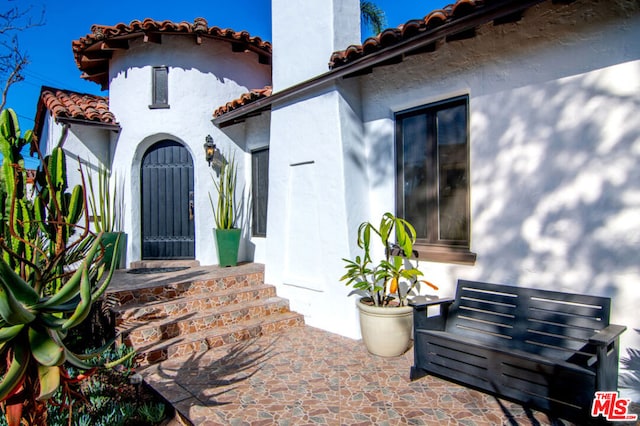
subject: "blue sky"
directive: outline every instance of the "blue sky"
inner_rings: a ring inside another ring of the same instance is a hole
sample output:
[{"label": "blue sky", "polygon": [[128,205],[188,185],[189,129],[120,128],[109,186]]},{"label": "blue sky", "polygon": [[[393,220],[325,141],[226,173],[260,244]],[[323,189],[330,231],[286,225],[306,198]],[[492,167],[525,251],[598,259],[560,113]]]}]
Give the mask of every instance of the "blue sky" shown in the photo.
[{"label": "blue sky", "polygon": [[[25,81],[13,85],[9,92],[6,106],[14,109],[19,116],[21,127],[32,128],[40,89],[42,85],[100,95],[109,95],[96,84],[82,80],[72,55],[71,42],[90,33],[92,24],[114,25],[121,22],[128,23],[135,19],[142,20],[149,17],[158,20],[185,21],[192,22],[197,17],[204,17],[210,25],[233,29],[237,31],[246,30],[252,35],[271,42],[270,0],[235,0],[230,2],[170,1],[165,0],[147,1],[125,0],[112,0],[105,2],[79,2],[75,0],[59,0],[55,1],[35,0],[1,1],[3,11],[16,5],[22,8],[32,5],[31,15],[37,19],[44,8],[45,25],[33,28],[19,34],[20,47],[29,54],[30,62],[25,72]],[[411,19],[421,18],[431,11],[453,2],[452,0],[373,0],[386,13],[388,27],[395,27]],[[34,162],[29,161],[28,167],[33,166]]]}]

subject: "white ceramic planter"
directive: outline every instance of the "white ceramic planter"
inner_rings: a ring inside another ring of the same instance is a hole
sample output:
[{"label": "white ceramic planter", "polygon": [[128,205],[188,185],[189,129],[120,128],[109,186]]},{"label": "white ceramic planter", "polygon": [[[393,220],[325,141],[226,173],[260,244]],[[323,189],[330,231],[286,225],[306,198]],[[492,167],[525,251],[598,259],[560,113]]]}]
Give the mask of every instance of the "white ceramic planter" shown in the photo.
[{"label": "white ceramic planter", "polygon": [[412,334],[412,322],[413,308],[409,306],[397,307],[383,307],[369,306],[358,301],[357,304],[360,315],[360,322],[362,337],[365,345],[370,353],[384,357],[393,357],[401,355],[410,347]]}]

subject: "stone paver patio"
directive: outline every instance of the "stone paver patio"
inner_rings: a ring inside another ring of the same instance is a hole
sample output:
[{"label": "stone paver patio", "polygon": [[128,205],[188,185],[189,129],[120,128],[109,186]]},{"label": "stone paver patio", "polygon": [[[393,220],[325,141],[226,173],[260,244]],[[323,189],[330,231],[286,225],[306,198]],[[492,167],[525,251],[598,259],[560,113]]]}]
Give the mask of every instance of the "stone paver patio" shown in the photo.
[{"label": "stone paver patio", "polygon": [[195,425],[437,425],[570,425],[566,421],[550,418],[542,413],[525,409],[519,405],[430,376],[411,382],[409,372],[412,361],[412,350],[397,358],[385,359],[368,354],[362,343],[314,328],[306,326],[224,348],[215,349],[184,359],[175,359],[147,367],[142,373],[146,380]]}]

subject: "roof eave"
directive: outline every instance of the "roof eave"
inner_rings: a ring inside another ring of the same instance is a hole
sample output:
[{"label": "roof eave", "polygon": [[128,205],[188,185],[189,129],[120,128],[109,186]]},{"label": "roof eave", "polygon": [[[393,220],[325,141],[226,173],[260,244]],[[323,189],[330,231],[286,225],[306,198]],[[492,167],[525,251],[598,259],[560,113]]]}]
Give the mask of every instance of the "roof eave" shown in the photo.
[{"label": "roof eave", "polygon": [[122,129],[118,123],[108,123],[100,121],[81,119],[74,118],[70,117],[59,117],[54,120],[59,123],[71,125],[78,125],[95,127],[99,127],[105,130],[113,131],[117,133]]},{"label": "roof eave", "polygon": [[[272,104],[290,99],[334,80],[355,75],[362,73],[371,68],[390,62],[397,58],[426,47],[440,40],[447,39],[475,28],[487,23],[528,9],[547,0],[503,0],[486,5],[477,11],[406,40],[372,53],[322,74],[273,94],[269,97],[258,100],[240,107],[213,119],[213,124],[221,128],[241,122],[249,117],[260,113],[270,108]],[[565,2],[574,0],[553,0],[553,2]]]}]

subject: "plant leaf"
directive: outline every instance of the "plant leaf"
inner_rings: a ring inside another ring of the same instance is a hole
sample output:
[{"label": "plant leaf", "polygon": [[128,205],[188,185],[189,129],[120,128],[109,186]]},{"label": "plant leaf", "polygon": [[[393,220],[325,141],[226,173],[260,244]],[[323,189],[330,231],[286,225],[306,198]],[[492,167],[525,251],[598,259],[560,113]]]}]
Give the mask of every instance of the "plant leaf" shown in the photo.
[{"label": "plant leaf", "polygon": [[4,401],[17,388],[22,384],[22,380],[26,372],[29,360],[29,352],[21,345],[14,345],[14,354],[13,359],[2,380],[0,383],[0,401]]},{"label": "plant leaf", "polygon": [[81,266],[76,271],[60,290],[51,297],[42,303],[38,304],[36,308],[48,308],[56,305],[63,304],[71,300],[78,294],[82,278],[83,270],[93,263],[93,261],[97,253],[101,246],[102,232],[96,238]]},{"label": "plant leaf", "polygon": [[38,375],[40,386],[40,392],[37,399],[41,401],[51,398],[60,385],[60,366],[50,366],[38,365]]},{"label": "plant leaf", "polygon": [[82,268],[82,274],[80,288],[80,301],[71,317],[61,326],[63,330],[75,327],[83,321],[89,314],[91,307],[91,282],[89,278],[89,271],[87,267]]},{"label": "plant leaf", "polygon": [[19,301],[16,298],[9,285],[8,286],[4,279],[0,279],[0,315],[5,322],[10,325],[25,324],[29,323],[35,319],[35,315],[29,310]]},{"label": "plant leaf", "polygon": [[46,330],[42,330],[32,327],[28,330],[29,342],[33,356],[39,364],[46,366],[56,366],[62,364],[64,361],[64,355],[63,348],[55,342]]},{"label": "plant leaf", "polygon": [[108,368],[112,368],[119,364],[123,363],[137,355],[137,351],[133,350],[126,354],[122,357],[118,359],[104,364],[104,367]]},{"label": "plant leaf", "polygon": [[95,366],[82,360],[78,355],[69,350],[65,348],[64,351],[65,356],[65,360],[75,367],[85,370],[89,370],[95,367]]},{"label": "plant leaf", "polygon": [[[114,273],[119,263],[118,261],[120,254],[121,246],[123,242],[122,237],[123,234],[118,234],[115,241],[110,264],[109,272],[107,276],[104,280],[101,286],[96,290],[95,290],[91,296],[91,305],[105,292],[108,287],[110,283]],[[101,277],[103,273],[99,273],[99,277]]]},{"label": "plant leaf", "polygon": [[29,306],[36,304],[39,298],[39,297],[35,290],[18,275],[5,261],[1,255],[0,258],[0,281],[2,281],[4,286],[11,289],[14,296],[23,303]]},{"label": "plant leaf", "polygon": [[24,327],[24,323],[12,326],[3,326],[0,330],[0,343],[8,342],[17,336]]}]

